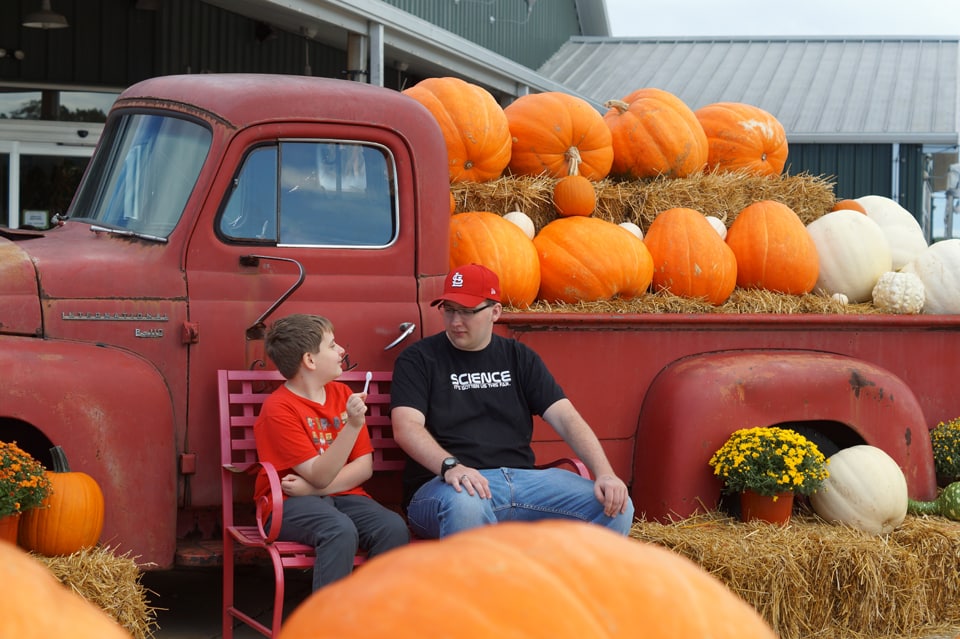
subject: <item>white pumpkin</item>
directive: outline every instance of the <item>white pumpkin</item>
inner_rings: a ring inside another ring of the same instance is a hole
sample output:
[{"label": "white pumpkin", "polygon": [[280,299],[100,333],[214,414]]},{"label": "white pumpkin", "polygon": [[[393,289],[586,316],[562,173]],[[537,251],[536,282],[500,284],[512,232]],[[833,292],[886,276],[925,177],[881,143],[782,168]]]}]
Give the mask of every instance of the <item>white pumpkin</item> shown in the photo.
[{"label": "white pumpkin", "polygon": [[907,513],[908,497],[906,480],[902,470],[894,459],[880,448],[868,445],[859,445],[843,449],[828,458],[829,475],[818,491],[809,496],[810,503],[816,514],[828,522],[844,524],[874,535],[889,533],[901,525]]},{"label": "white pumpkin", "polygon": [[513,223],[520,227],[531,241],[534,238],[536,230],[535,225],[531,218],[523,212],[519,211],[514,211],[508,213],[503,216],[504,219]]},{"label": "white pumpkin", "polygon": [[916,274],[923,283],[925,291],[925,298],[923,312],[927,314],[960,314],[960,239],[951,239],[933,243],[913,261],[903,267],[902,272]]},{"label": "white pumpkin", "polygon": [[725,239],[727,234],[727,227],[723,220],[715,216],[706,216],[707,220],[711,225],[718,233],[720,235],[721,239]]},{"label": "white pumpkin", "polygon": [[924,285],[918,276],[912,273],[891,271],[883,274],[878,281],[872,292],[873,303],[880,311],[896,314],[919,314],[923,309],[925,297],[924,292]]},{"label": "white pumpkin", "polygon": [[642,229],[634,223],[630,222],[623,222],[618,225],[624,228],[629,231],[642,241],[643,235]]},{"label": "white pumpkin", "polygon": [[868,217],[878,223],[886,236],[891,249],[892,265],[892,270],[899,270],[906,264],[912,261],[927,248],[927,243],[921,226],[914,216],[906,209],[893,200],[883,196],[870,195],[855,199],[866,211]]},{"label": "white pumpkin", "polygon": [[889,244],[883,231],[877,223],[861,213],[846,209],[827,213],[806,226],[815,244],[820,262],[819,275],[815,290],[829,296],[839,293],[845,294],[851,303],[859,303],[871,300],[873,288],[882,274],[892,270],[892,260]]}]

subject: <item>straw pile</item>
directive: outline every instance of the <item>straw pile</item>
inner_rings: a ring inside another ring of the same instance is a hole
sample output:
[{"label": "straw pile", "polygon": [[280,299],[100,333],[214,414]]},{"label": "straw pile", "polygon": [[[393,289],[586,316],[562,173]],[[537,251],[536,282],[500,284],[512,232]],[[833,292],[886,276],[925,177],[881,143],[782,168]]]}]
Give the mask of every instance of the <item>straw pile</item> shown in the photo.
[{"label": "straw pile", "polygon": [[[605,179],[595,184],[597,207],[593,216],[616,223],[633,222],[645,231],[659,212],[674,207],[692,208],[706,215],[713,215],[725,220],[728,227],[742,208],[761,200],[775,200],[789,206],[806,225],[830,210],[836,201],[833,184],[826,178],[807,174],[760,177],[743,172],[707,172],[684,178],[658,178],[646,180],[624,181]],[[502,215],[515,210],[523,211],[534,221],[537,231],[557,217],[552,205],[552,191],[557,179],[545,177],[510,176],[483,183],[458,183],[451,186],[457,205],[457,211],[489,211]]]},{"label": "straw pile", "polygon": [[954,637],[960,627],[960,523],[937,517],[908,517],[900,528],[888,535],[876,537],[844,526],[826,524],[811,514],[796,514],[785,527],[756,522],[742,523],[717,512],[668,523],[636,522],[631,534],[634,538],[667,547],[701,565],[759,611],[782,639],[886,639],[940,635]]},{"label": "straw pile", "polygon": [[136,562],[126,555],[116,556],[109,548],[97,546],[64,556],[52,557],[34,555],[48,567],[60,581],[81,596],[100,608],[116,621],[135,639],[149,639],[156,628],[156,609],[150,606],[147,600],[147,591],[140,582],[142,574]]}]

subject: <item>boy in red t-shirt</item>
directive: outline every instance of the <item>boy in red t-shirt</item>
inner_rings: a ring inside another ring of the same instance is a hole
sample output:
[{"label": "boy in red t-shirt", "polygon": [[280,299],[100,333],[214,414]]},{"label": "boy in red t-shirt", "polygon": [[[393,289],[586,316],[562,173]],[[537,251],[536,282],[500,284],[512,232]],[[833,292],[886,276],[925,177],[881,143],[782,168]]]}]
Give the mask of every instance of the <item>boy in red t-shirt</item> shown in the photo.
[{"label": "boy in red t-shirt", "polygon": [[[362,485],[373,473],[372,448],[364,417],[367,410],[364,393],[354,393],[344,384],[333,381],[341,375],[345,350],[335,342],[332,322],[317,315],[295,314],[275,321],[266,335],[265,351],[286,380],[264,403],[254,429],[259,458],[274,465],[280,477],[285,500],[279,539],[312,545],[317,553],[312,580],[314,590],[350,574],[358,547],[365,548],[372,557],[409,542],[409,531],[401,516],[379,504],[366,493]],[[265,474],[261,469],[256,481],[255,500],[270,492]]]}]

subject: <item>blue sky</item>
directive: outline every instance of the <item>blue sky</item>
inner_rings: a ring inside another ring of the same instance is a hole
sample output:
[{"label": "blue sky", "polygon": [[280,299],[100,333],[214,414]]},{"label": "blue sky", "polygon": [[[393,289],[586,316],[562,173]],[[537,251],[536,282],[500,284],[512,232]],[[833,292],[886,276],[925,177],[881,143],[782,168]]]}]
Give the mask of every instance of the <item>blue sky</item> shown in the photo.
[{"label": "blue sky", "polygon": [[765,0],[684,0],[680,3],[643,0],[605,0],[613,36],[685,36],[794,35],[884,35],[896,36],[923,35],[960,36],[960,2],[956,0],[809,0],[788,3]]}]

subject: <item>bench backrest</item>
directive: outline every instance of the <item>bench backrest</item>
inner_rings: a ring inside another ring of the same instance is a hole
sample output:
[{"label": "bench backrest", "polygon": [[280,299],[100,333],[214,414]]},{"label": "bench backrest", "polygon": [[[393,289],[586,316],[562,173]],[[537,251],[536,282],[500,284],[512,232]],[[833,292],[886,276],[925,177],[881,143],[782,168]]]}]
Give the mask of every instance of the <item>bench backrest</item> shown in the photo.
[{"label": "bench backrest", "polygon": [[[218,389],[220,424],[221,464],[244,465],[257,461],[257,456],[253,428],[263,402],[285,380],[276,370],[219,370],[218,375]],[[370,382],[366,403],[368,407],[366,422],[374,450],[373,464],[375,476],[364,486],[377,498],[390,507],[399,504],[399,473],[405,464],[405,457],[393,438],[390,416],[390,381],[393,373],[386,371],[375,371]],[[252,495],[246,491],[225,483],[222,491],[225,521],[234,521],[233,501],[252,507]],[[363,388],[366,371],[346,371],[339,380],[359,392]],[[231,482],[230,478],[225,476],[224,482]],[[379,475],[390,475],[389,480]],[[227,499],[232,492],[234,499]]]}]

